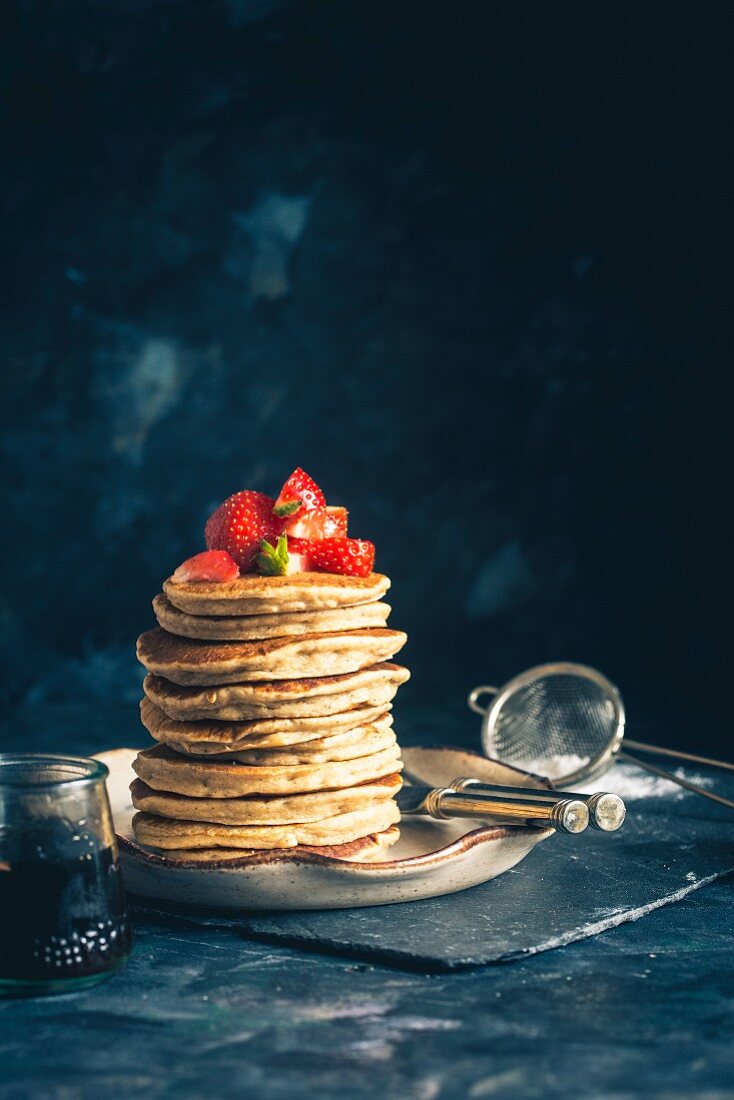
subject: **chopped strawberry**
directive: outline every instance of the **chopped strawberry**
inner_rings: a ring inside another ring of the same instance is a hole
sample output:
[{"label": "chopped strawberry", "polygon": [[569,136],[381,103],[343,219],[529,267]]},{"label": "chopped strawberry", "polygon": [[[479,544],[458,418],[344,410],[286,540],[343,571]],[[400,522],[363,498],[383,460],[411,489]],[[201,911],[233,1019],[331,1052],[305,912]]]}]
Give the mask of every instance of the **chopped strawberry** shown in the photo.
[{"label": "chopped strawberry", "polygon": [[275,542],[282,531],[282,521],[273,515],[273,498],[259,492],[246,490],[231,495],[208,519],[205,530],[206,544],[209,549],[226,550],[244,572],[251,570],[263,539]]},{"label": "chopped strawberry", "polygon": [[309,554],[298,554],[289,550],[289,559],[286,571],[287,574],[303,573],[313,571],[314,567]]},{"label": "chopped strawberry", "polygon": [[308,511],[302,510],[299,514],[285,520],[284,531],[289,537],[293,536],[300,539],[321,539],[331,537],[346,537],[347,531],[348,514],[345,508],[329,506]]},{"label": "chopped strawberry", "polygon": [[350,576],[367,576],[372,572],[375,555],[374,544],[366,540],[332,537],[319,540],[310,540],[308,544],[310,557],[314,565],[321,571]]},{"label": "chopped strawberry", "polygon": [[229,582],[239,577],[239,569],[237,564],[226,550],[209,550],[195,555],[182,563],[175,571],[172,576],[172,580],[177,583],[182,583],[192,581]]},{"label": "chopped strawberry", "polygon": [[267,539],[262,540],[260,553],[256,556],[256,564],[259,572],[268,575],[287,575],[310,571],[312,567],[310,557],[308,553],[308,544],[303,540],[287,538],[281,534],[275,547]]},{"label": "chopped strawberry", "polygon": [[289,565],[288,572],[293,573],[308,572],[314,570],[315,567],[310,554],[310,542],[307,540],[288,536],[288,541]]},{"label": "chopped strawberry", "polygon": [[283,486],[273,508],[274,514],[278,516],[290,516],[315,509],[325,507],[326,502],[323,492],[308,474],[299,467],[292,473]]}]

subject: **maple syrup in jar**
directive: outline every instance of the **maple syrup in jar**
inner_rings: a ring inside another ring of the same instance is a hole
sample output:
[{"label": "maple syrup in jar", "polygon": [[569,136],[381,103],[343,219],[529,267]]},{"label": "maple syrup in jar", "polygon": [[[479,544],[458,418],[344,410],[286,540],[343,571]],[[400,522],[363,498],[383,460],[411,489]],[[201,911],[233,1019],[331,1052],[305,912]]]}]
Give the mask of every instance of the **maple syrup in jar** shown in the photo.
[{"label": "maple syrup in jar", "polygon": [[26,754],[0,755],[0,996],[23,996],[69,992],[93,985],[109,977],[123,964],[130,951],[131,935],[110,809],[105,784],[108,769],[99,761],[78,757]]}]

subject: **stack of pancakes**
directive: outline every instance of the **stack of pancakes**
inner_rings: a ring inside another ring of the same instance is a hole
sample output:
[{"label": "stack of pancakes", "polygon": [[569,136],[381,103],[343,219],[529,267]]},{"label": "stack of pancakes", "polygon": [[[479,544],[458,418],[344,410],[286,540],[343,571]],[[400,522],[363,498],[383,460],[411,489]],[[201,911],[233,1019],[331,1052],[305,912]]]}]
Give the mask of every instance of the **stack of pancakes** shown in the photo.
[{"label": "stack of pancakes", "polygon": [[167,581],[152,604],[160,626],[140,636],[137,653],[147,672],[141,709],[142,722],[159,744],[138,754],[131,792],[137,811],[132,823],[137,840],[171,857],[208,861],[282,848],[304,848],[344,859],[370,860],[397,840],[399,813],[394,797],[401,785],[399,748],[392,728],[391,701],[409,671],[389,661],[407,641],[405,633],[385,628],[390,608],[382,599],[390,584],[388,577],[374,573],[365,578],[319,573],[269,577],[249,574],[228,583]]}]

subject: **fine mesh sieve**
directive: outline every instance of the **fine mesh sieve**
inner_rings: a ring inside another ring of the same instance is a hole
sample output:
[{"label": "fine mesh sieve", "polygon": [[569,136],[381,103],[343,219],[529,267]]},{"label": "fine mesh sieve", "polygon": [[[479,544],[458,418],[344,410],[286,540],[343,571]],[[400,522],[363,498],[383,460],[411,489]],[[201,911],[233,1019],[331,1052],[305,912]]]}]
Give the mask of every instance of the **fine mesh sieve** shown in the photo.
[{"label": "fine mesh sieve", "polygon": [[[565,786],[586,781],[606,771],[619,756],[635,761],[638,766],[734,809],[734,801],[717,795],[621,750],[625,731],[625,714],[623,702],[617,688],[599,672],[586,666],[572,663],[554,663],[533,668],[516,677],[500,689],[482,685],[469,694],[469,706],[483,716],[482,745],[487,756],[549,778],[555,785]],[[637,750],[701,763],[734,771],[734,764],[629,740],[625,744]],[[480,706],[479,699],[484,695],[495,696],[489,707]]]}]

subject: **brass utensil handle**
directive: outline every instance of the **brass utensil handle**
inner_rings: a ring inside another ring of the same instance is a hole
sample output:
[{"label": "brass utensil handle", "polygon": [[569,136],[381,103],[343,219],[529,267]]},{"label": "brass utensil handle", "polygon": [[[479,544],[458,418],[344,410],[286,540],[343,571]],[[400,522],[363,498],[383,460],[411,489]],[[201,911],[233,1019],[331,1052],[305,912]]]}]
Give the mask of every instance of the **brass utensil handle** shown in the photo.
[{"label": "brass utensil handle", "polygon": [[496,824],[554,829],[574,835],[585,830],[589,822],[589,808],[581,801],[575,798],[556,800],[549,799],[543,802],[520,795],[498,796],[484,792],[458,792],[450,788],[436,788],[426,797],[425,810],[434,818],[444,820],[456,817],[476,818]]},{"label": "brass utensil handle", "polygon": [[610,832],[617,831],[624,822],[627,810],[623,801],[618,795],[607,792],[600,792],[587,796],[566,792],[551,791],[539,788],[509,787],[485,784],[475,778],[467,777],[453,780],[449,787],[456,791],[465,791],[469,788],[491,794],[504,799],[518,795],[544,805],[566,800],[575,800],[585,803],[589,812],[589,825],[601,831]]}]

